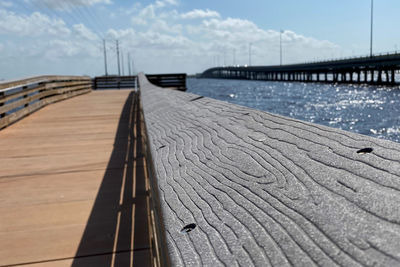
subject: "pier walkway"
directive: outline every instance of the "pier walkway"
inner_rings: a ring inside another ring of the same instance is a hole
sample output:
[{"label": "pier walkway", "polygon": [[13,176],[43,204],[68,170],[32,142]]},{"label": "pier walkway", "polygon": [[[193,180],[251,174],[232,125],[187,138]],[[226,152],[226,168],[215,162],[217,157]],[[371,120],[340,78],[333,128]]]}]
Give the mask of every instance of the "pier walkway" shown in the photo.
[{"label": "pier walkway", "polygon": [[92,91],[88,78],[54,77],[13,91],[7,87],[0,99],[0,124],[5,126],[0,133],[0,266],[158,266],[400,266],[400,144],[297,120],[175,90],[165,90],[151,83],[143,73],[138,76],[140,92],[129,90]]},{"label": "pier walkway", "polygon": [[15,124],[0,131],[0,266],[149,266],[151,260],[146,193],[144,157],[142,153],[141,128],[138,105],[138,98],[132,90],[115,90],[111,91],[96,91],[48,106],[34,113]]}]

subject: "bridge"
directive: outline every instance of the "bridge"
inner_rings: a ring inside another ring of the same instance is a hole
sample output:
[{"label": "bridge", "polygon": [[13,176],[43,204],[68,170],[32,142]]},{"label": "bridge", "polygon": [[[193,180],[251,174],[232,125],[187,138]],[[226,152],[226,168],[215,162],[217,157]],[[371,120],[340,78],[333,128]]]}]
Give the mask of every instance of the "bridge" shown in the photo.
[{"label": "bridge", "polygon": [[363,83],[392,86],[398,84],[396,77],[396,71],[400,71],[400,54],[396,52],[397,53],[376,55],[371,57],[362,57],[298,64],[285,65],[279,66],[232,66],[211,68],[203,72],[201,76],[203,78],[242,79],[253,80],[278,81],[322,82],[335,83]]},{"label": "bridge", "polygon": [[115,77],[106,81],[98,81],[98,86],[108,84],[107,90],[96,90],[96,83],[89,77],[63,76],[45,76],[16,81],[1,83],[0,110],[0,171],[0,266],[224,266],[337,266],[396,266],[400,264],[400,144],[284,117],[180,91],[164,89],[151,83],[143,73],[136,77]]}]

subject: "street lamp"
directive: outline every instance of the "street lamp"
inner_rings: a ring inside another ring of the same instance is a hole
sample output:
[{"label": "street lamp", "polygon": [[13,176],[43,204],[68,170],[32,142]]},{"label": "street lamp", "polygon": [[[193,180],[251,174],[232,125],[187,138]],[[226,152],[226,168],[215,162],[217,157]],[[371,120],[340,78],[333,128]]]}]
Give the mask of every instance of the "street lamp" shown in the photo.
[{"label": "street lamp", "polygon": [[282,33],[285,31],[281,30],[280,30],[280,65],[282,65]]},{"label": "street lamp", "polygon": [[370,38],[370,57],[372,57],[373,40],[373,0],[371,0],[371,23]]}]

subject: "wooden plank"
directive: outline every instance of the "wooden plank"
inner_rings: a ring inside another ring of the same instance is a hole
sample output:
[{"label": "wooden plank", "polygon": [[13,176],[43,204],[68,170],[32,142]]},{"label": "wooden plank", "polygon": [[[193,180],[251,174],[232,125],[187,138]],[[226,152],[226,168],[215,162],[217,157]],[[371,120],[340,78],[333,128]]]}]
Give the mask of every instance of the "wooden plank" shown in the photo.
[{"label": "wooden plank", "polygon": [[68,92],[80,90],[84,89],[89,90],[91,89],[90,85],[75,85],[77,86],[65,87],[67,88],[53,89],[49,89],[45,91],[44,92],[43,88],[38,88],[32,91],[32,93],[36,91],[40,91],[39,93],[31,96],[27,96],[27,92],[23,93],[26,97],[17,101],[15,101],[6,105],[0,106],[0,113],[4,113],[19,107],[30,103],[36,100],[44,98],[48,96],[50,96],[58,94],[62,94]]},{"label": "wooden plank", "polygon": [[82,86],[77,86],[62,88],[54,89],[49,92],[53,92],[57,94],[64,94],[70,92],[77,91],[85,89],[86,90],[91,90],[91,85],[80,85]]},{"label": "wooden plank", "polygon": [[91,78],[87,76],[61,76],[51,75],[47,75],[45,76],[30,77],[28,78],[10,81],[6,81],[0,82],[0,91],[6,91],[17,87],[21,87],[26,86],[33,83],[40,83],[52,81],[60,81],[81,80],[86,80]]},{"label": "wooden plank", "polygon": [[91,85],[91,80],[89,79],[81,81],[63,82],[54,82],[46,83],[45,86],[46,89],[51,89],[63,87],[68,87],[80,85]]},{"label": "wooden plank", "polygon": [[[1,113],[0,111],[0,118],[3,118],[5,115],[5,113]],[[4,95],[4,93],[2,92],[0,92],[0,100]],[[0,109],[4,104],[4,103],[0,101]]]},{"label": "wooden plank", "polygon": [[22,91],[7,95],[6,96],[3,91],[3,94],[4,95],[0,95],[0,103],[4,103],[8,101],[25,95],[28,94],[34,93],[36,91],[45,89],[47,90],[59,87],[75,86],[80,85],[88,85],[92,86],[90,80],[85,79],[87,80],[71,82],[51,82],[49,83],[45,81],[47,80],[41,80],[42,84],[38,84],[37,87],[23,90]]},{"label": "wooden plank", "polygon": [[[196,95],[158,88],[149,83],[142,74],[139,78],[143,111],[147,131],[153,178],[153,185],[158,193],[161,223],[164,227],[167,251],[172,266],[223,266],[269,266],[400,266],[400,144],[343,131],[268,113]],[[181,231],[186,225],[195,224],[196,228],[189,232]],[[361,153],[363,148],[373,148],[372,152]]]},{"label": "wooden plank", "polygon": [[[90,77],[58,76],[40,76],[19,81],[7,82],[0,84],[4,86],[8,85],[7,90],[11,88],[10,86],[21,86],[22,90],[5,96],[5,90],[1,91],[2,96],[0,100],[1,101],[0,114],[2,114],[0,118],[0,129],[5,127],[46,105],[61,100],[66,99],[73,96],[78,95],[91,90],[92,85]],[[25,107],[11,114],[6,114],[6,112],[24,106]],[[8,104],[5,104],[6,102],[22,96],[24,98]],[[34,83],[37,83],[37,87],[28,89],[28,86],[34,85]],[[29,103],[39,100],[39,102],[33,103],[30,107]],[[63,94],[64,95],[56,98],[57,93],[59,95]],[[38,92],[38,94],[29,96],[29,95]],[[72,93],[74,91],[79,91],[81,92]]]},{"label": "wooden plank", "polygon": [[1,96],[0,94],[0,103],[4,103],[8,101],[12,100],[16,98],[21,97],[27,94],[31,94],[37,91],[43,90],[44,89],[44,85],[41,84],[36,87],[29,89],[22,90],[12,94],[6,95],[3,91],[3,95]]},{"label": "wooden plank", "polygon": [[85,89],[83,90],[75,91],[66,93],[61,95],[57,95],[47,98],[44,99],[34,103],[24,108],[6,116],[4,118],[0,119],[0,129],[1,129],[15,122],[28,115],[49,104],[70,98],[79,95],[83,94],[88,93],[92,90],[90,89]]},{"label": "wooden plank", "polygon": [[0,132],[0,266],[18,265],[38,266],[150,266],[150,241],[148,237],[148,217],[146,211],[147,190],[144,178],[145,160],[141,151],[141,137],[137,126],[138,111],[130,91],[126,90],[95,92],[50,105]]}]

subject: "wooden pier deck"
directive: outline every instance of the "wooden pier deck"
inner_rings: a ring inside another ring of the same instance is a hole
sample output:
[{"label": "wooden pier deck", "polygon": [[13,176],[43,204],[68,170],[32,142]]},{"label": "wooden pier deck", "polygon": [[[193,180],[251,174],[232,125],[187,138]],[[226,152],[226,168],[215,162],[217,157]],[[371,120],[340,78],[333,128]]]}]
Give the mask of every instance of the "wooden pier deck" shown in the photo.
[{"label": "wooden pier deck", "polygon": [[150,249],[145,176],[145,162],[142,152],[141,127],[137,97],[131,90],[95,91],[88,94],[63,101],[46,107],[11,126],[0,131],[0,266],[149,266],[151,259]]},{"label": "wooden pier deck", "polygon": [[[21,92],[3,91],[0,120],[7,128],[0,130],[0,266],[301,266],[400,266],[400,144],[347,132],[272,114],[184,92],[165,90],[150,83],[144,74],[139,74],[140,94],[127,90],[96,91],[47,106],[12,125],[8,125],[43,105],[91,91],[85,80],[85,86],[64,77],[55,84],[39,84],[34,88],[24,87]],[[8,114],[17,104],[23,108]],[[4,101],[17,96],[15,102]]]}]

